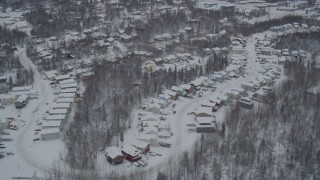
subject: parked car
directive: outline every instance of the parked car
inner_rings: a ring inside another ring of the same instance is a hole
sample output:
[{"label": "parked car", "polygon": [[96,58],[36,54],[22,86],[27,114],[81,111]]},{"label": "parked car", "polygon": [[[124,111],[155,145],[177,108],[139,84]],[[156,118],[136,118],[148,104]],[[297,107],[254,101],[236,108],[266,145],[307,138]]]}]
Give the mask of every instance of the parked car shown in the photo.
[{"label": "parked car", "polygon": [[41,138],[37,138],[33,139],[33,141],[39,141],[40,139]]},{"label": "parked car", "polygon": [[7,148],[4,146],[0,146],[0,150],[1,149]]},{"label": "parked car", "polygon": [[35,131],[41,131],[41,129],[35,129]]},{"label": "parked car", "polygon": [[17,126],[15,125],[11,125],[10,124],[9,129],[14,130],[18,130]]}]

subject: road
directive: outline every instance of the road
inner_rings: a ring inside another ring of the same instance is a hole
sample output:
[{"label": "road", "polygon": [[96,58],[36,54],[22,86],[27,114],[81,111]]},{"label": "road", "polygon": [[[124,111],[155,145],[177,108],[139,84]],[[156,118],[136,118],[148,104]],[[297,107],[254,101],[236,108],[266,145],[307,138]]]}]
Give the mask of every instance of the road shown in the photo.
[{"label": "road", "polygon": [[32,155],[30,155],[26,149],[28,148],[28,143],[30,144],[31,140],[29,135],[28,137],[26,134],[32,132],[33,134],[34,129],[32,129],[32,125],[36,123],[37,120],[41,118],[40,115],[44,113],[45,112],[45,108],[46,102],[50,101],[51,100],[52,102],[51,96],[49,96],[50,92],[52,95],[52,90],[48,82],[47,82],[42,79],[40,74],[37,68],[30,59],[26,56],[25,49],[19,49],[19,51],[18,55],[20,59],[22,65],[27,69],[31,69],[34,73],[34,81],[33,88],[36,89],[40,90],[39,95],[39,100],[38,98],[39,103],[32,111],[32,113],[28,120],[25,122],[27,122],[26,126],[22,129],[22,131],[17,140],[15,145],[17,150],[18,155],[20,156],[38,172],[46,172],[49,167],[41,163],[41,160],[33,158],[32,159]]}]

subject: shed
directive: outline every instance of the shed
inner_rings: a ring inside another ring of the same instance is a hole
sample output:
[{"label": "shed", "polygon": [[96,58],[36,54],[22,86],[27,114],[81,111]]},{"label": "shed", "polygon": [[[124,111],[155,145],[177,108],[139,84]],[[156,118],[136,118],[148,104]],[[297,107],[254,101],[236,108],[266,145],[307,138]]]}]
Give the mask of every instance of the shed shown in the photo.
[{"label": "shed", "polygon": [[41,133],[41,140],[43,141],[50,140],[59,139],[60,132],[59,128],[51,128],[49,129],[43,129]]}]

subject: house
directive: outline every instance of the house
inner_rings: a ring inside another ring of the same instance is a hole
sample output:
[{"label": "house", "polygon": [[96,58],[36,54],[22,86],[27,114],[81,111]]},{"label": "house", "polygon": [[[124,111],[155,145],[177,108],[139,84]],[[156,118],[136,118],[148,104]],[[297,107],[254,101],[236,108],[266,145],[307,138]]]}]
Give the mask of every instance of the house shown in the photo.
[{"label": "house", "polygon": [[212,110],[213,112],[213,108],[216,106],[215,102],[210,102],[210,101],[206,99],[202,101],[201,101],[200,105],[201,107],[205,107],[212,108]]},{"label": "house", "polygon": [[221,100],[224,105],[227,105],[231,103],[231,101],[230,97],[229,97],[224,94],[220,93],[218,97],[216,98],[219,100]]},{"label": "house", "polygon": [[29,92],[32,88],[32,86],[24,86],[20,87],[13,87],[12,90],[13,93],[28,94]]},{"label": "house", "polygon": [[271,56],[273,51],[274,50],[270,47],[262,47],[261,50],[261,54],[264,55]]},{"label": "house", "polygon": [[77,88],[66,88],[68,89],[63,89],[59,92],[62,93],[76,93],[77,92]]},{"label": "house", "polygon": [[67,84],[77,83],[76,82],[74,79],[66,79],[68,80],[63,80],[59,82],[60,85]]},{"label": "house", "polygon": [[140,154],[141,151],[137,149],[130,145],[124,145],[121,150],[121,153],[124,155],[125,159],[129,161],[130,162],[134,162],[139,160],[143,158],[142,157]]},{"label": "house", "polygon": [[148,108],[148,110],[156,114],[161,114],[161,106],[159,104],[155,103],[154,104],[150,104]]},{"label": "house", "polygon": [[61,121],[65,120],[66,116],[67,115],[50,115],[48,116],[43,118],[44,120],[49,121]]},{"label": "house", "polygon": [[52,106],[52,108],[53,110],[58,109],[67,109],[67,111],[70,107],[71,103],[54,103]]},{"label": "house", "polygon": [[196,123],[198,123],[200,125],[211,125],[213,123],[214,119],[213,117],[196,117]]},{"label": "house", "polygon": [[20,109],[24,107],[28,102],[30,97],[28,95],[24,95],[24,93],[22,96],[21,94],[15,102],[15,107],[18,109]]},{"label": "house", "polygon": [[183,91],[185,90],[181,88],[176,86],[172,86],[170,90],[171,90],[177,93],[181,96],[182,96],[186,95],[186,91]]},{"label": "house", "polygon": [[240,46],[233,46],[231,52],[232,55],[242,55],[246,53],[246,51],[244,47]]},{"label": "house", "polygon": [[68,112],[68,110],[66,109],[53,109],[49,111],[49,115],[66,115]]},{"label": "house", "polygon": [[150,126],[148,127],[144,127],[143,130],[145,134],[150,134],[157,135],[158,133],[158,128],[154,126]]},{"label": "house", "polygon": [[268,93],[262,90],[260,90],[258,91],[252,96],[261,101],[265,101],[267,99]]},{"label": "house", "polygon": [[241,84],[241,86],[244,90],[249,91],[255,92],[256,90],[256,86],[252,83],[245,82]]},{"label": "house", "polygon": [[58,121],[44,121],[42,124],[42,129],[56,128],[60,128],[61,126],[61,122],[63,121],[60,120],[56,120]]},{"label": "house", "polygon": [[169,95],[171,100],[177,100],[179,96],[178,93],[170,90],[165,90],[164,93],[165,94]]},{"label": "house", "polygon": [[56,97],[61,98],[75,98],[76,96],[76,94],[74,93],[61,93]]},{"label": "house", "polygon": [[41,132],[41,140],[44,141],[50,140],[59,139],[60,132],[59,128],[50,128],[48,129],[43,129]]},{"label": "house", "polygon": [[158,137],[161,138],[170,138],[171,136],[170,132],[168,131],[162,131],[158,133]]},{"label": "house", "polygon": [[163,99],[167,101],[171,99],[171,98],[172,97],[167,94],[159,94],[159,98],[162,99]]},{"label": "house", "polygon": [[15,95],[7,94],[0,94],[0,103],[5,104],[9,104],[13,103],[16,99],[16,96]]},{"label": "house", "polygon": [[141,141],[149,143],[153,146],[157,146],[159,142],[158,141],[157,135],[149,134],[139,134],[136,139],[140,141]]},{"label": "house", "polygon": [[196,91],[194,87],[191,85],[187,84],[183,84],[178,87],[182,88],[187,94],[190,94]]},{"label": "house", "polygon": [[198,107],[198,108],[195,113],[196,115],[196,117],[211,117],[213,116],[212,109],[213,108],[203,107]]},{"label": "house", "polygon": [[241,97],[240,94],[240,92],[236,91],[235,91],[230,90],[226,91],[226,96],[230,97],[228,98],[239,99]]},{"label": "house", "polygon": [[196,132],[199,133],[213,133],[215,132],[215,128],[212,124],[208,125],[202,125],[198,123],[196,123]]},{"label": "house", "polygon": [[254,106],[254,104],[250,98],[246,97],[240,97],[242,98],[238,101],[238,105],[243,108],[250,109],[252,109]]},{"label": "house", "polygon": [[118,148],[114,147],[111,147],[107,149],[105,155],[107,159],[108,162],[112,164],[119,164],[123,162],[125,158],[125,157]]},{"label": "house", "polygon": [[58,74],[57,70],[50,70],[52,71],[47,71],[44,73],[47,78],[47,79],[52,81],[56,79],[55,78]]},{"label": "house", "polygon": [[74,102],[74,98],[60,98],[55,101],[58,103],[73,103]]},{"label": "house", "polygon": [[56,76],[55,78],[56,84],[59,84],[59,82],[65,80],[70,79],[70,75],[59,75],[61,76]]},{"label": "house", "polygon": [[60,85],[61,90],[62,89],[73,88],[77,88],[78,86],[76,82],[73,83],[61,84]]},{"label": "house", "polygon": [[150,150],[150,144],[146,142],[140,141],[135,141],[131,143],[133,147],[137,148],[138,149],[144,154],[148,153]]}]

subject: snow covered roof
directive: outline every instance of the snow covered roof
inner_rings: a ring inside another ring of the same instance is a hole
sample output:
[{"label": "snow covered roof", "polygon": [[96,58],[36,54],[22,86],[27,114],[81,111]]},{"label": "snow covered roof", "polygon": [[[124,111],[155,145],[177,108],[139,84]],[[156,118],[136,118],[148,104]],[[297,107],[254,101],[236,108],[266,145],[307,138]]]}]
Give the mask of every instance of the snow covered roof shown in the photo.
[{"label": "snow covered roof", "polygon": [[60,98],[55,101],[58,103],[63,103],[68,102],[72,103],[74,100],[74,98]]},{"label": "snow covered roof", "polygon": [[196,117],[196,121],[200,124],[211,124],[214,119],[212,118],[214,117]]},{"label": "snow covered roof", "polygon": [[44,118],[44,119],[48,121],[51,120],[64,120],[66,116],[65,114],[63,115],[50,115]]},{"label": "snow covered roof", "polygon": [[140,153],[140,151],[134,147],[130,145],[125,144],[122,149],[122,151],[123,151],[127,154],[129,154],[134,157],[139,155]]},{"label": "snow covered roof", "polygon": [[49,128],[47,129],[43,129],[41,130],[41,134],[49,134],[56,133],[60,133],[60,132],[59,128]]},{"label": "snow covered roof", "polygon": [[137,148],[143,149],[147,147],[147,146],[151,144],[141,141],[136,140],[132,142],[131,145]]},{"label": "snow covered roof", "polygon": [[159,97],[165,99],[166,100],[170,99],[170,96],[167,94],[159,94]]},{"label": "snow covered roof", "polygon": [[74,83],[62,84],[60,85],[61,89],[64,89],[77,87],[77,83],[75,81]]},{"label": "snow covered roof", "polygon": [[42,128],[47,127],[60,127],[62,121],[60,120],[56,120],[58,121],[44,121],[42,124]]},{"label": "snow covered roof", "polygon": [[151,141],[153,139],[157,139],[157,136],[152,134],[139,134],[136,139],[139,140],[146,140]]},{"label": "snow covered roof", "polygon": [[52,108],[56,108],[67,109],[69,108],[71,103],[54,103],[52,106]]},{"label": "snow covered roof", "polygon": [[67,111],[69,110],[65,109],[54,109],[49,111],[49,115],[60,114],[67,114]]},{"label": "snow covered roof", "polygon": [[116,158],[118,156],[123,156],[123,155],[120,150],[121,149],[119,149],[116,147],[108,147],[110,148],[106,149],[107,156],[108,156],[112,159]]},{"label": "snow covered roof", "polygon": [[76,81],[72,79],[67,79],[59,82],[60,85],[67,84],[76,83]]},{"label": "snow covered roof", "polygon": [[70,76],[68,75],[59,75],[61,76],[57,76],[56,75],[55,80],[59,81],[60,80],[70,79]]},{"label": "snow covered roof", "polygon": [[28,91],[33,88],[31,87],[33,86],[23,86],[21,87],[13,87],[12,90],[13,92],[24,91]]},{"label": "snow covered roof", "polygon": [[213,115],[212,110],[212,108],[208,107],[201,107],[201,106],[197,108],[196,113],[197,114],[199,114],[204,113],[209,115]]},{"label": "snow covered roof", "polygon": [[63,89],[62,88],[61,93],[76,93],[77,92],[77,88],[68,88],[67,89]]},{"label": "snow covered roof", "polygon": [[75,97],[75,93],[61,93],[57,96],[59,97],[66,98],[74,98]]}]

